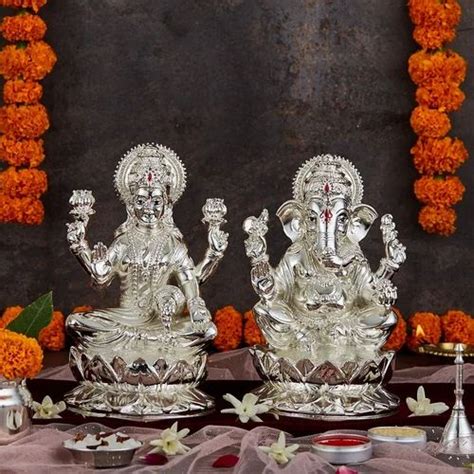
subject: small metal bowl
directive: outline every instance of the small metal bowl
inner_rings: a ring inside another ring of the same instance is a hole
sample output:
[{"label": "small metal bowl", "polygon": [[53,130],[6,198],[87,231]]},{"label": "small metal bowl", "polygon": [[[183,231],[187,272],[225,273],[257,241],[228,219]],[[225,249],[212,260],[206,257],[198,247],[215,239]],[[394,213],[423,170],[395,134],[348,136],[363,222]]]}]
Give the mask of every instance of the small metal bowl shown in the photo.
[{"label": "small metal bowl", "polygon": [[104,468],[121,467],[129,465],[131,463],[136,451],[139,447],[131,448],[108,450],[77,449],[72,447],[64,446],[67,450],[71,452],[76,463],[85,464],[90,467],[99,468]]},{"label": "small metal bowl", "polygon": [[368,437],[375,443],[379,443],[390,442],[421,449],[425,447],[427,440],[427,436],[425,431],[419,428],[401,426],[403,427],[395,426],[382,426],[378,427],[375,427],[368,430]]},{"label": "small metal bowl", "polygon": [[[372,455],[372,443],[368,437],[357,434],[352,434],[345,432],[338,433],[332,432],[316,436],[312,441],[313,451],[331,464],[360,464],[370,459]],[[326,444],[332,440],[353,440],[359,443],[354,445],[336,445]]]}]

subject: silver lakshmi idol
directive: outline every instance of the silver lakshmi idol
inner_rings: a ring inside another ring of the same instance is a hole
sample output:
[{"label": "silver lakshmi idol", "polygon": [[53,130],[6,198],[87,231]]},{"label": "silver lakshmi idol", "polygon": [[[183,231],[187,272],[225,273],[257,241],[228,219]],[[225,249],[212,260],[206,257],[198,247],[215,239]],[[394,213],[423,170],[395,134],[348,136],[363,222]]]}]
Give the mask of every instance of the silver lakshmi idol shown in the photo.
[{"label": "silver lakshmi idol", "polygon": [[269,345],[252,348],[255,366],[266,383],[256,391],[260,398],[286,414],[327,419],[340,419],[347,416],[360,418],[381,416],[398,409],[399,399],[385,389],[385,385],[391,373],[390,366],[395,353],[381,350],[397,318],[391,308],[398,293],[390,279],[405,260],[405,248],[398,240],[392,216],[387,214],[381,218],[381,231],[386,254],[374,273],[359,245],[378,216],[372,207],[362,203],[363,185],[359,173],[351,163],[343,158],[327,154],[315,157],[305,163],[296,174],[293,186],[293,199],[284,203],[277,212],[285,233],[292,243],[276,268],[270,267],[266,240],[268,213],[266,208],[259,217],[250,217],[244,221],[243,227],[248,236],[245,242],[246,252],[251,261],[251,281],[260,300],[254,308],[257,322]]},{"label": "silver lakshmi idol", "polygon": [[161,416],[187,414],[212,408],[213,400],[197,388],[198,384],[205,376],[206,346],[216,335],[216,328],[204,301],[200,296],[199,287],[214,273],[226,249],[228,234],[219,228],[225,221],[226,207],[221,199],[208,199],[203,208],[203,222],[207,224],[209,246],[202,261],[195,266],[173,218],[173,206],[185,190],[186,176],[183,164],[174,152],[161,145],[147,144],[134,147],[119,162],[115,175],[115,188],[127,211],[126,221],[115,231],[115,237],[109,247],[99,242],[91,249],[86,239],[86,230],[95,200],[90,191],[74,191],[70,200],[74,222],[67,225],[67,238],[72,252],[97,286],[106,288],[116,276],[121,281],[120,307],[73,314],[68,317],[66,324],[73,341],[70,353],[70,367],[80,384],[65,397],[71,408],[87,412],[101,412],[123,416],[130,415]]}]

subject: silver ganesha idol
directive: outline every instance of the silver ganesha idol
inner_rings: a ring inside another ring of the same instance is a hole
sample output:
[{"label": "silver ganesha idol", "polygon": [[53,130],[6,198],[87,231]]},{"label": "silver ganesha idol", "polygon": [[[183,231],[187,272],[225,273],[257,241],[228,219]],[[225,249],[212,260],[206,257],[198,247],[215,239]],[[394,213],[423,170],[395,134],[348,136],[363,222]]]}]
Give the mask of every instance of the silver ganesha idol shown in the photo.
[{"label": "silver ganesha idol", "polygon": [[391,282],[391,278],[405,260],[405,248],[398,240],[392,216],[388,214],[381,217],[381,230],[385,253],[376,271],[372,271],[359,243],[367,234],[378,215],[374,208],[362,203],[363,189],[362,179],[353,165],[343,158],[327,154],[315,157],[303,164],[294,180],[293,199],[286,202],[276,212],[291,243],[276,269],[271,267],[267,250],[268,213],[265,209],[259,217],[250,217],[244,221],[243,228],[248,235],[244,245],[251,262],[251,282],[260,300],[254,307],[256,320],[268,343],[268,347],[258,346],[252,349],[255,366],[266,383],[255,391],[260,398],[286,414],[328,419],[377,417],[389,414],[398,408],[399,399],[384,388],[391,375],[391,363],[395,353],[381,350],[397,320],[392,308],[397,296],[396,288]]}]

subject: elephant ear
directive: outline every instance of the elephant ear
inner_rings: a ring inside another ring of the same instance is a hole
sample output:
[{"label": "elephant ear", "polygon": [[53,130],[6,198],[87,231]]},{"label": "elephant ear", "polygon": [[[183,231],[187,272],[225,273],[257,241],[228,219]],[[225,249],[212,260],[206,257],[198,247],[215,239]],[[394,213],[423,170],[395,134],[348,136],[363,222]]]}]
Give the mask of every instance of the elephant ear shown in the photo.
[{"label": "elephant ear", "polygon": [[303,235],[303,223],[304,219],[303,214],[303,208],[300,203],[294,200],[289,200],[282,204],[276,213],[282,224],[284,232],[293,243],[301,239]]},{"label": "elephant ear", "polygon": [[354,207],[348,223],[347,238],[353,243],[358,243],[366,236],[376,218],[377,219],[378,215],[375,209],[369,205],[361,204]]}]

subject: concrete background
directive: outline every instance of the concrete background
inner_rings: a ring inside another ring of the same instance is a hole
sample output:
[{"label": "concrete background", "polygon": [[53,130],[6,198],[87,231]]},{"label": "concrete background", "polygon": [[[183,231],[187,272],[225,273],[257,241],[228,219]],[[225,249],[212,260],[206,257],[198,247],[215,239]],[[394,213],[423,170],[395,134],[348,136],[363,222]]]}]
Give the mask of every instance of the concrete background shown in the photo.
[{"label": "concrete background", "polygon": [[[229,303],[244,311],[256,301],[249,283],[249,266],[243,250],[242,219],[267,207],[272,215],[268,242],[275,264],[288,244],[274,212],[290,196],[292,177],[301,163],[315,154],[328,152],[343,155],[354,162],[365,180],[365,200],[381,213],[392,212],[408,252],[408,260],[394,281],[399,287],[399,306],[407,315],[414,310],[444,311],[455,306],[473,312],[472,268],[474,185],[472,160],[458,173],[468,189],[464,200],[458,207],[458,232],[449,239],[425,234],[417,224],[418,205],[411,190],[416,176],[408,149],[416,142],[407,120],[414,105],[414,87],[407,74],[407,59],[416,49],[404,0],[103,0],[51,0],[41,12],[49,27],[47,38],[60,58],[53,74],[45,79],[45,104],[50,111],[52,127],[46,137],[47,157],[43,168],[48,172],[50,189],[44,199],[47,215],[42,227],[1,226],[0,273],[1,305],[25,304],[52,288],[56,305],[66,312],[77,304],[115,305],[118,288],[114,287],[101,294],[90,288],[88,279],[66,247],[65,228],[69,210],[68,199],[73,188],[93,189],[97,203],[89,234],[91,242],[102,240],[109,244],[115,228],[124,220],[124,210],[113,193],[112,176],[118,159],[133,145],[154,140],[172,148],[181,156],[189,172],[189,187],[175,209],[175,219],[185,236],[195,260],[199,260],[206,246],[205,227],[200,223],[201,207],[207,197],[223,197],[227,201],[230,238],[229,250],[217,274],[202,291],[212,310]],[[472,68],[463,88],[468,98],[459,112],[452,114],[453,132],[473,151],[474,86]],[[471,0],[461,0],[464,15],[453,48],[473,63],[474,9]],[[363,243],[374,265],[383,252],[378,223]]]}]

